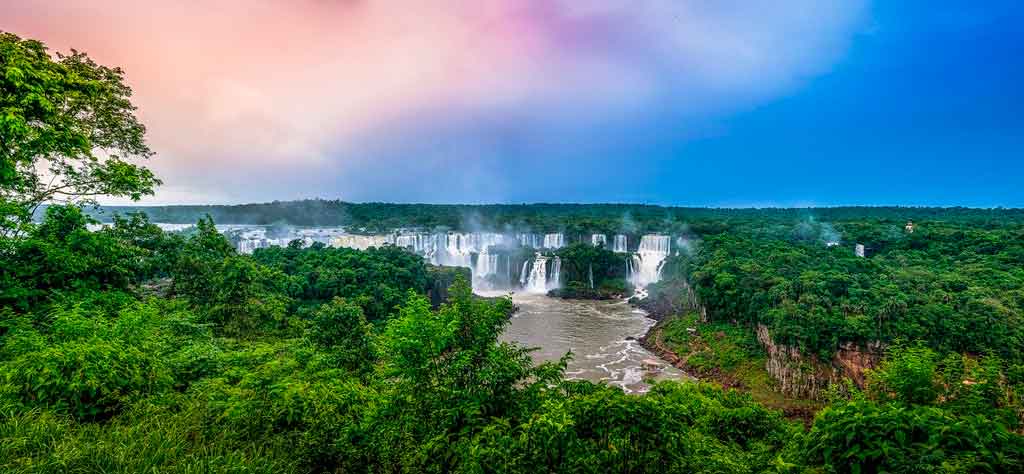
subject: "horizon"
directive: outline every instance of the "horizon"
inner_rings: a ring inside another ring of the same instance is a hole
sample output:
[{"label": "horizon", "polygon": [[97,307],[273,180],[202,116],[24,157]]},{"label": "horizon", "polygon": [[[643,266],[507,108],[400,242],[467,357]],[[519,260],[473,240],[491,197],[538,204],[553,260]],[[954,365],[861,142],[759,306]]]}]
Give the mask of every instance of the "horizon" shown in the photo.
[{"label": "horizon", "polygon": [[53,53],[79,49],[103,65],[123,67],[155,158],[145,162],[165,183],[141,202],[103,198],[107,205],[237,204],[329,196],[346,201],[424,203],[623,202],[685,207],[736,208],[882,206],[1024,208],[1024,119],[1018,112],[1024,100],[1024,61],[1020,61],[1024,6],[1010,1],[933,3],[917,0],[895,4],[865,0],[823,3],[805,0],[707,5],[699,2],[664,2],[492,0],[467,4],[302,1],[285,4],[221,0],[197,6],[104,1],[58,2],[33,0],[7,3],[0,30],[43,41]]},{"label": "horizon", "polygon": [[1024,207],[1004,206],[983,207],[985,206],[884,204],[872,205],[805,205],[783,206],[765,206],[761,207],[751,206],[732,207],[705,205],[682,205],[629,202],[495,202],[488,203],[430,202],[349,201],[341,199],[317,198],[308,198],[304,199],[259,201],[239,203],[151,204],[114,204],[110,205],[98,204],[98,208],[150,208],[173,207],[227,207],[271,205],[279,203],[298,203],[312,201],[337,202],[342,204],[361,205],[377,204],[403,206],[446,206],[469,207],[510,206],[641,206],[686,209],[743,210],[802,210],[825,209],[854,209],[858,208],[869,209],[943,209],[998,210],[1011,211],[1024,210]]}]

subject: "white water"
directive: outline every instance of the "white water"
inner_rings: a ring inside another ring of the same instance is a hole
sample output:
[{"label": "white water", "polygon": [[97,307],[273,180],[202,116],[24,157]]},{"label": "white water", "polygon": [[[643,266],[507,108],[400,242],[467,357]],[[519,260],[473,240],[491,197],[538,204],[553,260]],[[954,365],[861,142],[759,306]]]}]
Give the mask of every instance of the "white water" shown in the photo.
[{"label": "white water", "polygon": [[490,285],[488,281],[488,277],[497,275],[498,269],[498,259],[499,255],[495,254],[489,254],[486,248],[478,254],[476,264],[472,271],[473,285],[474,288],[484,288],[489,289]]},{"label": "white water", "polygon": [[565,246],[565,242],[564,235],[560,233],[553,233],[551,234],[545,234],[544,239],[543,248],[548,249],[557,249],[561,248]]},{"label": "white water", "polygon": [[548,290],[547,285],[547,264],[548,258],[539,254],[537,254],[532,263],[529,274],[524,285],[524,290],[531,293],[545,294]]},{"label": "white water", "polygon": [[[538,253],[534,258],[532,262],[525,262],[520,281],[524,291],[537,294],[545,294],[550,290],[558,288],[560,280],[561,259],[558,257],[551,258]],[[529,271],[527,274],[527,266],[529,266]]]},{"label": "white water", "polygon": [[645,235],[641,239],[638,251],[632,258],[632,265],[628,272],[630,280],[635,287],[643,288],[650,284],[660,280],[662,267],[671,250],[671,241],[669,236],[657,235]]},{"label": "white water", "polygon": [[536,234],[517,234],[517,239],[520,245],[524,247],[530,248],[537,249],[541,247],[542,239],[540,235]]},{"label": "white water", "polygon": [[[463,267],[472,269],[474,288],[489,289],[488,278],[501,272],[512,274],[513,268],[499,269],[498,256],[489,254],[491,247],[518,243],[522,246],[538,249],[557,249],[565,247],[565,237],[563,233],[535,234],[529,233],[506,235],[490,232],[450,233],[424,233],[369,235],[342,235],[332,239],[331,244],[335,246],[363,249],[391,244],[407,248],[425,257],[434,265]],[[627,280],[640,291],[652,283],[659,281],[664,263],[671,252],[672,242],[670,236],[650,234],[642,236],[637,251],[626,263]],[[544,293],[560,285],[560,259],[542,256],[538,253],[533,262],[524,262],[519,277],[520,286],[531,293]],[[629,253],[628,236],[621,234],[613,236],[612,250],[619,253]],[[595,245],[608,245],[607,235],[593,234],[590,241]],[[273,245],[272,243],[255,242],[245,245],[245,251],[251,252],[250,247]]]},{"label": "white water", "polygon": [[350,248],[361,250],[365,250],[371,247],[381,247],[387,244],[394,244],[393,236],[389,234],[379,235],[357,235],[350,234],[334,237],[331,241],[331,246]]},{"label": "white water", "polygon": [[553,261],[551,272],[547,284],[549,289],[555,289],[560,287],[560,277],[561,261],[560,257],[556,256]]},{"label": "white water", "polygon": [[613,251],[617,253],[628,253],[628,240],[626,235],[619,234],[614,236],[613,245]]}]

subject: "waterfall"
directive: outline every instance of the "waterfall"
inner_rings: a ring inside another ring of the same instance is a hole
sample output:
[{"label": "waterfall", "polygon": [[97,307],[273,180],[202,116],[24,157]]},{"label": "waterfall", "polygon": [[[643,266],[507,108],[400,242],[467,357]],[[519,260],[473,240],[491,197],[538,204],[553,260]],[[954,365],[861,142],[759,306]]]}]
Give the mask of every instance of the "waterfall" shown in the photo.
[{"label": "waterfall", "polygon": [[393,236],[389,234],[385,235],[357,235],[347,234],[332,238],[330,244],[335,247],[351,248],[361,250],[365,250],[371,247],[382,247],[385,245],[395,243]]},{"label": "waterfall", "polygon": [[498,255],[489,254],[486,248],[477,255],[477,260],[472,274],[474,288],[483,288],[490,289],[491,285],[487,278],[498,274]]},{"label": "waterfall", "polygon": [[592,263],[588,265],[588,273],[589,287],[590,289],[594,289],[594,281]]},{"label": "waterfall", "polygon": [[545,294],[550,290],[560,287],[561,259],[557,256],[553,258],[537,253],[532,262],[528,261],[524,263],[520,280],[524,291],[531,293],[536,293]]},{"label": "waterfall", "polygon": [[628,253],[628,240],[626,235],[619,234],[614,236],[613,247],[613,251],[617,253]]},{"label": "waterfall", "polygon": [[547,284],[547,267],[548,257],[537,254],[533,261],[529,274],[524,285],[524,290],[531,293],[545,293],[548,291]]},{"label": "waterfall", "polygon": [[[490,288],[497,281],[507,280],[513,285],[515,275],[508,254],[503,264],[498,254],[492,254],[492,247],[501,247],[518,242],[521,246],[537,249],[556,249],[565,247],[566,241],[564,233],[535,234],[525,233],[507,235],[491,232],[438,232],[434,233],[398,231],[390,234],[368,235],[342,234],[331,239],[331,245],[365,250],[370,247],[381,247],[389,244],[408,249],[437,265],[464,267],[472,270],[474,287]],[[626,262],[626,278],[638,289],[660,280],[662,268],[673,246],[670,236],[652,234],[642,236],[637,251]],[[543,292],[560,286],[560,258],[543,256],[539,254],[531,261],[524,262],[519,275],[519,284],[529,292]],[[596,246],[607,246],[610,242],[613,252],[629,253],[628,238],[625,234],[614,235],[611,240],[606,234],[591,234],[591,243]],[[239,251],[246,253],[265,246],[282,245],[269,239],[238,242]],[[592,266],[589,266],[587,278],[591,289],[595,286]],[[679,250],[687,249],[687,241],[682,245],[675,245]]]},{"label": "waterfall", "polygon": [[553,233],[544,235],[543,248],[548,249],[558,249],[564,247],[564,235],[560,233]]},{"label": "waterfall", "polygon": [[663,265],[671,249],[671,242],[670,237],[661,235],[645,235],[641,239],[638,251],[632,258],[632,265],[628,269],[628,275],[632,284],[638,288],[642,288],[651,283],[657,282],[660,278]]},{"label": "waterfall", "polygon": [[541,236],[537,234],[518,234],[517,239],[521,246],[536,249],[541,247]]},{"label": "waterfall", "polygon": [[[473,253],[482,253],[490,247],[504,244],[504,235],[496,233],[453,233],[440,233],[432,235],[432,243],[429,247],[436,249],[430,258],[431,262],[436,265],[442,265],[472,268],[472,262],[471,258]],[[428,252],[424,252],[425,257]]]}]

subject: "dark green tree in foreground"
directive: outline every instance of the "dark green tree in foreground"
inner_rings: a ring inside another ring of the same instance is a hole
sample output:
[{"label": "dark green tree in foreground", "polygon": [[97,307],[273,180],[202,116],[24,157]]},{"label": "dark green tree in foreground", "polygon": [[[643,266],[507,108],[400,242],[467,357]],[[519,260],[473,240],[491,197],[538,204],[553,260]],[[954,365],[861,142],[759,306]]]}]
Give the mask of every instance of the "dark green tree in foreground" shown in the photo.
[{"label": "dark green tree in foreground", "polygon": [[18,234],[25,230],[36,210],[45,202],[86,203],[101,195],[126,197],[135,200],[152,193],[160,182],[151,171],[129,161],[153,155],[144,140],[145,128],[135,117],[136,107],[130,102],[131,90],[125,83],[123,70],[97,64],[84,53],[72,50],[71,54],[51,56],[43,43],[0,31],[0,216],[0,236]]}]

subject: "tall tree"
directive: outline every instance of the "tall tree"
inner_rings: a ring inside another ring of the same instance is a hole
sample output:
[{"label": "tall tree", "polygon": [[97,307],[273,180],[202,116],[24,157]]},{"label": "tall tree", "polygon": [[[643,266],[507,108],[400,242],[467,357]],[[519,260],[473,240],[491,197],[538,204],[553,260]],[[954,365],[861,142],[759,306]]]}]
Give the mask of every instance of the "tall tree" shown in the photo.
[{"label": "tall tree", "polygon": [[125,83],[123,70],[97,64],[84,53],[74,50],[68,55],[51,55],[43,43],[0,31],[0,235],[11,235],[23,230],[42,203],[80,204],[92,202],[98,196],[119,196],[137,200],[152,193],[161,182],[147,169],[129,160],[151,157],[152,152],[144,141],[145,128],[135,117],[136,108],[130,101],[132,91]]}]

